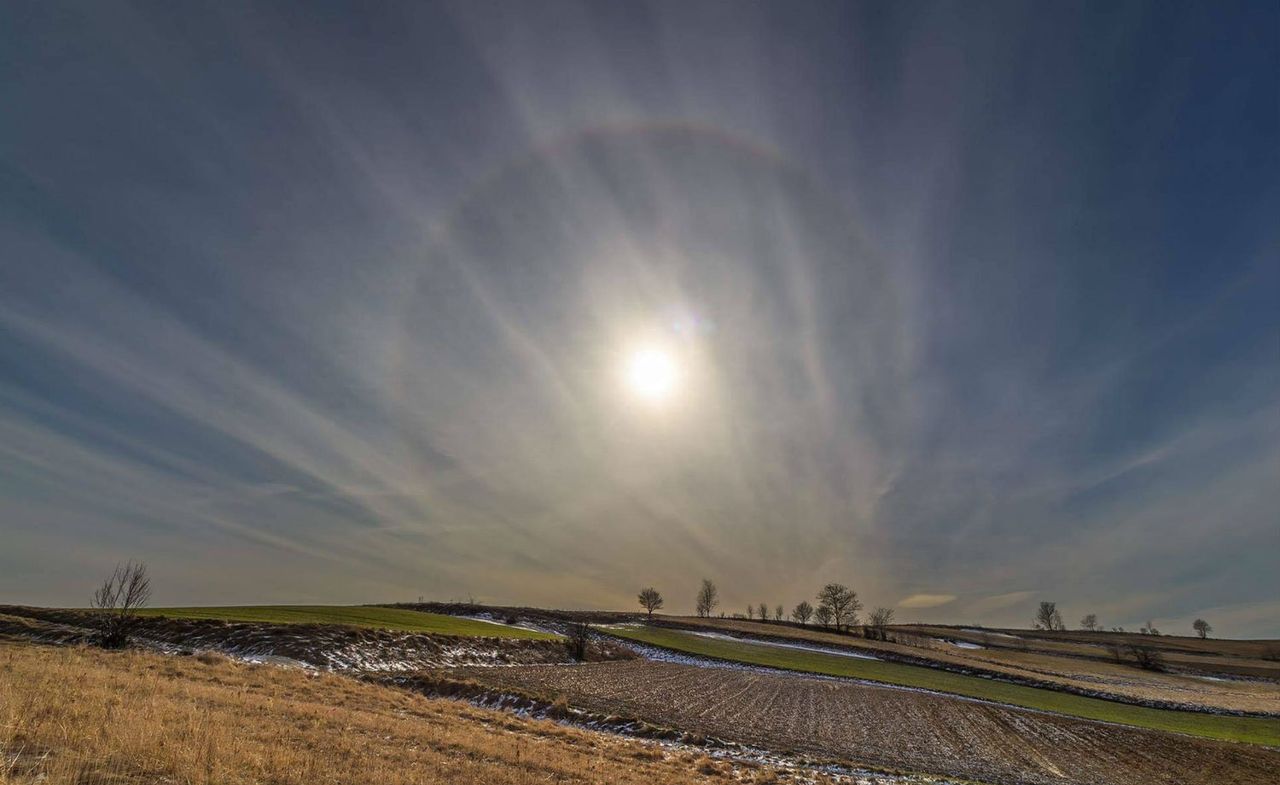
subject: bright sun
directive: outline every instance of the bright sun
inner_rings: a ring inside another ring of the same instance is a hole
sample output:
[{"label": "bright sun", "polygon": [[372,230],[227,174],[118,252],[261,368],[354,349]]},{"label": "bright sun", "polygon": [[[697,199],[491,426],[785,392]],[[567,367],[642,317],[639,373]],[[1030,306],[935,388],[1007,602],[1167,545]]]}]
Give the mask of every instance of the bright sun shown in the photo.
[{"label": "bright sun", "polygon": [[653,402],[660,402],[671,397],[679,382],[679,368],[671,354],[660,348],[651,346],[638,349],[631,354],[626,362],[625,375],[627,386],[638,396]]}]

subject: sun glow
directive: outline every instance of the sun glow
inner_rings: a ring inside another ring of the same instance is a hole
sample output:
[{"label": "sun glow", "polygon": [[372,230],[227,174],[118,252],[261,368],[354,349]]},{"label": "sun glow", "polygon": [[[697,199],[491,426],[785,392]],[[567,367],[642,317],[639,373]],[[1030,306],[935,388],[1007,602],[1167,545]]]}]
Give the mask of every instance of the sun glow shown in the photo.
[{"label": "sun glow", "polygon": [[668,400],[675,392],[680,382],[680,369],[675,359],[671,353],[657,346],[648,346],[634,350],[627,359],[625,369],[625,381],[629,389],[638,397],[656,403]]}]

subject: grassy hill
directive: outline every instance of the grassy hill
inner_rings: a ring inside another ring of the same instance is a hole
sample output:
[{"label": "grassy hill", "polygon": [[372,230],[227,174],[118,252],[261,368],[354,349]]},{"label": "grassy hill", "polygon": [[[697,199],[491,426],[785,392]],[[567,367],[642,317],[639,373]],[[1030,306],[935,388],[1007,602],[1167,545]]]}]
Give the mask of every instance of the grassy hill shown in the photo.
[{"label": "grassy hill", "polygon": [[191,619],[206,619],[246,622],[333,624],[423,633],[532,639],[554,639],[555,635],[501,624],[419,611],[369,606],[317,606],[266,605],[250,606],[150,608],[140,611],[141,615]]}]

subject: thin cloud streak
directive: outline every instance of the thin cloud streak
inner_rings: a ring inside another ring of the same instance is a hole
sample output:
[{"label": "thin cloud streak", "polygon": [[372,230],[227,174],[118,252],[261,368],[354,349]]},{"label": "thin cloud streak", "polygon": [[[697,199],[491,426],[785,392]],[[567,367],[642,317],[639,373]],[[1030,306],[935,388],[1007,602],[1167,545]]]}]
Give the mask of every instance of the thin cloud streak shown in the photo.
[{"label": "thin cloud streak", "polygon": [[[0,528],[50,567],[45,578],[0,579],[4,599],[75,604],[93,552],[173,564],[156,590],[195,601],[390,600],[426,595],[554,605],[630,607],[637,585],[659,585],[674,612],[688,608],[701,576],[717,579],[727,607],[796,602],[830,579],[851,584],[870,606],[896,603],[924,620],[1025,624],[1040,598],[1126,625],[1214,608],[1243,634],[1280,634],[1257,613],[1280,589],[1262,554],[1279,550],[1280,356],[1276,274],[1274,117],[1274,52],[1209,50],[1195,13],[1130,7],[1098,16],[913,8],[635,5],[623,11],[568,3],[502,14],[468,3],[362,10],[364,33],[293,7],[90,14],[70,26],[36,13],[6,40],[31,67],[4,83],[18,119],[0,134],[0,430],[0,477]],[[633,343],[655,337],[679,349],[686,386],[664,409],[638,407],[617,384],[617,365]],[[1183,60],[1245,75],[1234,98],[1178,75]],[[83,56],[69,65],[23,43],[51,36]],[[205,547],[240,565],[221,574],[190,570]],[[1226,15],[1214,21],[1225,41],[1258,23]],[[1199,125],[1169,121],[1207,103],[1215,108]],[[68,541],[83,544],[65,563],[53,554]]]}]

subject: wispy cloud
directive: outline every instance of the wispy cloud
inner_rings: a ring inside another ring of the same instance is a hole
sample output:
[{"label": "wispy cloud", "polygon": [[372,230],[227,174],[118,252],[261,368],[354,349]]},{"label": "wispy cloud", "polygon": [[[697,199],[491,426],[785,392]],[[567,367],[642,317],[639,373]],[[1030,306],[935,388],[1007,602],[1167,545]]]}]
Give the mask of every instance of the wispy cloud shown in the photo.
[{"label": "wispy cloud", "polygon": [[[896,604],[935,619],[1021,624],[1039,598],[1126,624],[1213,608],[1243,632],[1279,632],[1246,609],[1280,594],[1267,554],[1280,548],[1274,510],[1280,507],[1280,349],[1276,344],[1273,132],[1240,116],[1274,99],[1274,55],[1241,46],[1226,55],[1196,50],[1177,13],[1136,29],[1244,74],[1237,96],[1204,96],[1143,39],[1107,38],[1135,57],[1132,72],[1081,54],[1095,37],[1063,8],[1050,16],[896,7],[897,25],[858,6],[786,11],[795,39],[772,21],[773,8],[637,7],[624,12],[563,6],[495,17],[466,4],[371,11],[376,41],[281,6],[234,14],[210,8],[179,24],[162,13],[85,11],[80,25],[32,12],[0,37],[28,65],[2,85],[15,118],[0,136],[0,528],[17,549],[0,556],[0,593],[40,602],[78,602],[97,563],[141,555],[170,566],[156,588],[184,601],[376,600],[424,594],[558,605],[631,605],[638,585],[658,584],[680,611],[704,575],[719,580],[726,604],[796,602],[830,579],[852,584],[869,605]],[[618,386],[618,359],[639,337],[678,345],[686,386],[664,410],[639,408]],[[1212,130],[1240,154],[1225,162],[1164,124],[1168,106],[1213,98]],[[83,56],[69,64],[36,43],[53,35]],[[1154,186],[1184,176],[1198,188]]]},{"label": "wispy cloud", "polygon": [[956,595],[948,594],[914,594],[899,600],[898,605],[903,608],[918,609],[938,607],[952,603],[957,599]]}]

